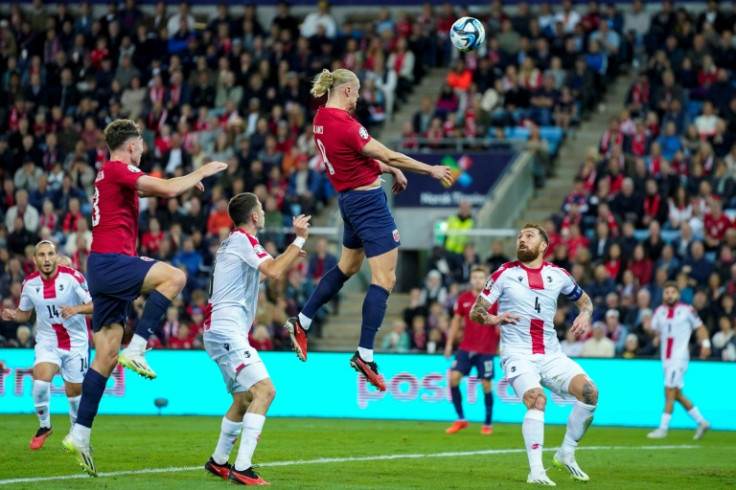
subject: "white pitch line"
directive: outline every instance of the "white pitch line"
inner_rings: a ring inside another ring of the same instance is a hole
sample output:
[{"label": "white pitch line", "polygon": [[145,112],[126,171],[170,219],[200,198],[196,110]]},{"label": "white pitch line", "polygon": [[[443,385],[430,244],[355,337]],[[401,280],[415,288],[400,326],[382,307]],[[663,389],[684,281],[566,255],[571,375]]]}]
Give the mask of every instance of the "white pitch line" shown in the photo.
[{"label": "white pitch line", "polygon": [[[385,460],[452,457],[504,454],[525,453],[525,449],[495,449],[474,451],[433,453],[423,454],[399,454],[356,457],[328,458],[260,463],[259,466],[266,467],[352,462]],[[694,449],[701,447],[694,445],[650,445],[648,446],[598,446],[578,447],[577,451],[626,450],[661,450]],[[172,473],[188,471],[203,470],[205,466],[155,468],[98,473],[100,477],[107,477],[144,474]],[[82,479],[91,478],[85,474],[77,474],[30,478],[21,478],[0,480],[0,485],[20,483],[29,483],[64,480]],[[555,451],[559,448],[545,448],[544,451]]]}]

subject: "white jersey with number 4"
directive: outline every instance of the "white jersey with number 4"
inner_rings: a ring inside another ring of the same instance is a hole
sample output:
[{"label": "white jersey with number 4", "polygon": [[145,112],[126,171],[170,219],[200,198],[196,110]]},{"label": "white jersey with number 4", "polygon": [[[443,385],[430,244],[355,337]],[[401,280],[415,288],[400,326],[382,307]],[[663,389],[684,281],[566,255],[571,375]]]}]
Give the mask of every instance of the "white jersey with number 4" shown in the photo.
[{"label": "white jersey with number 4", "polygon": [[58,266],[56,275],[48,280],[44,279],[39,272],[35,272],[26,278],[23,284],[19,308],[23,311],[36,310],[36,343],[68,351],[82,349],[86,351],[88,347],[88,335],[86,319],[84,315],[75,315],[65,320],[61,317],[61,308],[65,306],[75,306],[92,302],[85,279],[77,270],[62,266]]},{"label": "white jersey with number 4", "polygon": [[260,244],[256,238],[237,228],[222,243],[217,253],[211,284],[210,299],[205,312],[205,340],[219,338],[246,338],[255,318],[258,299],[260,279],[259,265],[271,257]]},{"label": "white jersey with number 4", "polygon": [[573,301],[578,300],[583,294],[582,290],[566,270],[547,262],[537,269],[528,268],[518,261],[504,264],[492,274],[480,296],[491,304],[498,302],[498,315],[508,312],[518,315],[520,319],[515,325],[501,325],[501,333],[499,353],[502,357],[519,354],[560,354],[561,350],[553,322],[557,309],[557,301],[561,292]]},{"label": "white jersey with number 4", "polygon": [[660,333],[660,343],[661,357],[664,364],[687,363],[689,359],[689,342],[693,331],[703,325],[702,321],[694,308],[690,305],[678,302],[675,306],[671,307],[664,305],[659,306],[654,312],[651,323],[652,329]]}]

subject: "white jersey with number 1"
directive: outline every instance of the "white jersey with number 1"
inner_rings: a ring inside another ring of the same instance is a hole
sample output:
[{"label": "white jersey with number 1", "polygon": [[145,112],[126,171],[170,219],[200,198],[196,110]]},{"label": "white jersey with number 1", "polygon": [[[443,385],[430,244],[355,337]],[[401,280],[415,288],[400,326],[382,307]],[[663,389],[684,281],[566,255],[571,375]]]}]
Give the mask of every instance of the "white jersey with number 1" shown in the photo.
[{"label": "white jersey with number 1", "polygon": [[652,329],[660,333],[660,341],[661,357],[664,364],[675,364],[682,363],[686,364],[689,360],[689,342],[693,331],[703,325],[702,321],[693,307],[684,303],[678,303],[672,307],[664,305],[659,306],[655,311],[651,323]]},{"label": "white jersey with number 1", "polygon": [[61,315],[61,308],[65,306],[76,306],[92,302],[85,279],[77,270],[62,266],[58,266],[56,275],[48,280],[43,278],[39,272],[35,272],[26,278],[23,284],[19,307],[23,311],[36,310],[36,343],[51,348],[57,348],[64,351],[88,350],[88,335],[86,319],[84,315],[76,315],[64,320]]},{"label": "white jersey with number 1", "polygon": [[560,292],[575,302],[584,293],[567,271],[545,261],[539,269],[528,268],[518,261],[504,264],[492,274],[480,296],[491,304],[498,302],[498,315],[508,312],[518,315],[520,319],[515,325],[501,325],[501,333],[499,353],[502,357],[519,354],[533,354],[552,355],[561,353],[561,349],[554,326],[553,320],[557,309],[557,302]]}]

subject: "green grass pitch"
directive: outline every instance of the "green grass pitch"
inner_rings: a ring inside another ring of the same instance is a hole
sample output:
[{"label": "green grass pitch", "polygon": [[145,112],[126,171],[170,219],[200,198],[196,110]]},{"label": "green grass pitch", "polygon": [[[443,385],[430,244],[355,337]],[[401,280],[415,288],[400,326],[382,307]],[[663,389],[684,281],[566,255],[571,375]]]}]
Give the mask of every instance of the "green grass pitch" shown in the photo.
[{"label": "green grass pitch", "polygon": [[[468,429],[451,436],[443,432],[450,423],[432,422],[273,418],[267,420],[254,460],[262,476],[274,486],[281,488],[317,489],[332,488],[529,488],[525,482],[528,469],[519,424],[496,424],[492,436],[480,436],[480,424],[472,424]],[[166,489],[195,488],[222,488],[229,483],[206,475],[202,467],[214,448],[218,436],[220,419],[213,417],[167,417],[99,416],[92,437],[95,463],[101,475],[98,479],[83,476],[74,459],[62,451],[60,444],[69,427],[68,417],[60,415],[53,416],[54,432],[40,451],[31,451],[27,446],[38,425],[34,415],[2,415],[0,419],[0,430],[3,452],[0,462],[0,488],[50,489],[55,488]],[[693,431],[673,430],[667,439],[655,441],[646,438],[647,429],[600,427],[592,425],[577,454],[578,463],[591,477],[588,489],[721,488],[736,485],[736,434],[727,432],[710,432],[700,441],[692,441]],[[565,427],[547,426],[544,463],[550,467],[554,448],[561,443]],[[567,473],[551,467],[547,474],[562,488],[584,485],[572,481]],[[237,445],[230,458],[234,461]]]}]

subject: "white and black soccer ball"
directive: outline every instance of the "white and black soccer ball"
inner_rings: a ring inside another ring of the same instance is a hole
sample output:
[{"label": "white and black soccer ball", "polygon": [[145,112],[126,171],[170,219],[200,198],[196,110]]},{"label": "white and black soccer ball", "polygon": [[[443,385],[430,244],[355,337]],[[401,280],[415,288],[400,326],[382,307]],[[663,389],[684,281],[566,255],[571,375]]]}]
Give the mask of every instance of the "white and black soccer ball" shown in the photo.
[{"label": "white and black soccer ball", "polygon": [[450,39],[455,48],[462,52],[466,52],[475,50],[485,43],[485,30],[482,23],[478,19],[471,17],[462,17],[455,21],[452,26],[450,32]]}]

